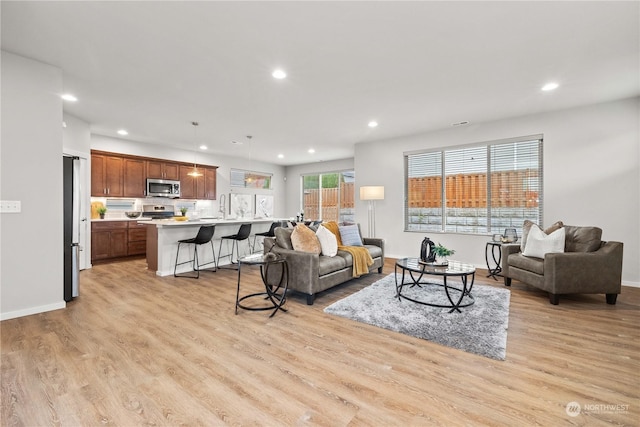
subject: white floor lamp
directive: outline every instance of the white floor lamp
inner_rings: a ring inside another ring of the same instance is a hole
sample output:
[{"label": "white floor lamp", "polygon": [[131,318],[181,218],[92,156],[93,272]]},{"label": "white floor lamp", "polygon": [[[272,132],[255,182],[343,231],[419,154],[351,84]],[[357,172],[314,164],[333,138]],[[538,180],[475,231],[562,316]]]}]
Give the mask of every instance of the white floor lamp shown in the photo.
[{"label": "white floor lamp", "polygon": [[361,186],[360,189],[360,200],[365,200],[369,202],[368,213],[368,237],[375,237],[375,200],[384,200],[384,186]]}]

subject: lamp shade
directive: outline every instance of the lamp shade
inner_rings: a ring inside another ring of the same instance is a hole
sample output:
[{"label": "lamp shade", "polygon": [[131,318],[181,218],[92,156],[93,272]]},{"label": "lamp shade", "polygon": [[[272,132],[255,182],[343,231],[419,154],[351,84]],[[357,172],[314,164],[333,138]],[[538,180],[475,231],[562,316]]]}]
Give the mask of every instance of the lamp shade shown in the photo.
[{"label": "lamp shade", "polygon": [[384,200],[384,186],[361,186],[360,189],[360,200]]}]

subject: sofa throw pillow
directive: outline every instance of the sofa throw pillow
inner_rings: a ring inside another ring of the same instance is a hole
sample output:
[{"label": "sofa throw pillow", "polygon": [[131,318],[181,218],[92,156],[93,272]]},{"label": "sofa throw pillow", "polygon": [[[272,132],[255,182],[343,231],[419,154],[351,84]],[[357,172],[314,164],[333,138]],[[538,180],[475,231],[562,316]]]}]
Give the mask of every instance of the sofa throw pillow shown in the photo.
[{"label": "sofa throw pillow", "polygon": [[291,236],[294,228],[289,228],[277,227],[274,232],[275,236],[276,244],[280,247],[286,249],[293,250],[293,244],[292,246]]},{"label": "sofa throw pillow", "polygon": [[310,228],[303,224],[299,224],[295,226],[291,235],[291,240],[294,250],[319,254],[321,253],[321,245],[316,235]]},{"label": "sofa throw pillow", "polygon": [[[524,252],[526,245],[527,238],[532,226],[540,227],[533,222],[529,220],[524,221],[521,243],[521,252]],[[552,233],[560,228],[564,226],[563,221],[558,221],[553,224],[544,230],[544,233],[548,235]]]},{"label": "sofa throw pillow", "polygon": [[336,255],[338,250],[338,245],[337,240],[335,235],[325,227],[319,224],[316,234],[321,246],[321,251],[322,255],[332,257]]},{"label": "sofa throw pillow", "polygon": [[566,237],[565,252],[593,252],[598,250],[601,245],[602,230],[598,227],[576,226],[565,226],[566,232]]},{"label": "sofa throw pillow", "polygon": [[331,232],[333,233],[336,238],[338,246],[343,246],[343,244],[340,235],[339,226],[337,222],[333,221],[329,221],[322,224],[325,227]]},{"label": "sofa throw pillow", "polygon": [[527,257],[544,258],[546,253],[560,253],[564,252],[565,240],[565,231],[564,226],[548,235],[537,226],[532,226],[530,230],[525,248],[522,254]]},{"label": "sofa throw pillow", "polygon": [[339,230],[342,243],[345,246],[363,246],[362,240],[360,234],[358,224],[352,225],[343,225],[339,226]]}]

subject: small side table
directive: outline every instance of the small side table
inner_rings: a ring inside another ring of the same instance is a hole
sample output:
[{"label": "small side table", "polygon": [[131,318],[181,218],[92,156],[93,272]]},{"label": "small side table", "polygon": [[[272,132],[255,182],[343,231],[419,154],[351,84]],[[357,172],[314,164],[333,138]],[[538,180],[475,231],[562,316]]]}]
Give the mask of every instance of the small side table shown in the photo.
[{"label": "small side table", "polygon": [[[497,276],[501,276],[501,272],[502,270],[501,266],[502,246],[502,242],[497,242],[491,241],[487,243],[485,249],[485,258],[487,267],[489,274],[485,277],[491,277],[497,281]],[[497,256],[495,255],[497,250]],[[491,254],[491,262],[490,260],[490,256]]]},{"label": "small side table", "polygon": [[[286,301],[286,294],[288,287],[289,274],[286,259],[277,257],[275,258],[259,254],[255,254],[238,259],[238,278],[235,311],[238,315],[238,308],[254,311],[273,310],[269,317],[273,317],[278,310],[287,311],[283,306]],[[260,266],[260,271],[262,280],[265,287],[265,292],[254,293],[240,297],[241,270],[243,266]],[[277,283],[270,284],[269,279],[268,270],[277,265],[281,266],[280,276]],[[246,306],[241,303],[249,298],[261,298],[266,301],[269,305],[257,306]]]}]

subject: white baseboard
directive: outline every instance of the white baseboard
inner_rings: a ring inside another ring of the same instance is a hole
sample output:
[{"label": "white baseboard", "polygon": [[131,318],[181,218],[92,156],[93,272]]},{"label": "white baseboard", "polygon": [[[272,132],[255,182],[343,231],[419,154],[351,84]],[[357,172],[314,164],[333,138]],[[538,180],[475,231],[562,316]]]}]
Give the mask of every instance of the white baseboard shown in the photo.
[{"label": "white baseboard", "polygon": [[0,313],[0,321],[37,314],[41,313],[55,310],[62,309],[66,307],[66,303],[62,300],[61,302],[42,306],[31,307],[21,310],[14,311],[5,313]]}]

